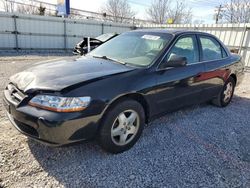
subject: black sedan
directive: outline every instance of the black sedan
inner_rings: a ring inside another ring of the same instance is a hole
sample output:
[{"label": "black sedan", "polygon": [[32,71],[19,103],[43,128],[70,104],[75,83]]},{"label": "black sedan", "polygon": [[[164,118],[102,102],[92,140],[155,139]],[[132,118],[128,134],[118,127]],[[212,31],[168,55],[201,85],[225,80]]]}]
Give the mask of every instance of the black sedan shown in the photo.
[{"label": "black sedan", "polygon": [[85,56],[75,60],[70,63],[66,60],[39,64],[15,75],[10,78],[10,82],[4,91],[4,99],[9,119],[20,132],[32,138],[51,145],[62,145],[92,138],[96,138],[104,149],[113,153],[118,153],[127,150],[133,146],[139,138],[146,123],[170,111],[176,110],[184,106],[210,101],[221,108],[229,104],[233,96],[235,86],[241,82],[244,70],[243,64],[240,56],[231,54],[219,39],[210,34],[192,31],[156,30],[137,30],[122,34],[100,46]]},{"label": "black sedan", "polygon": [[84,37],[83,40],[76,44],[75,48],[74,46],[73,54],[78,55],[84,55],[96,48],[102,44],[119,35],[116,33],[105,33],[107,34],[103,34],[95,38]]}]

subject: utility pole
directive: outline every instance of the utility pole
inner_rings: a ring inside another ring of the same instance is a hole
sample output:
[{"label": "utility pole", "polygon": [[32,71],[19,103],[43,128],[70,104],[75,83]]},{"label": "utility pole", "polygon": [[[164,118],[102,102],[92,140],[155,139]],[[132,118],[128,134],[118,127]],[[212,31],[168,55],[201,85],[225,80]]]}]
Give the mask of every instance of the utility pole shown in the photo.
[{"label": "utility pole", "polygon": [[216,11],[215,16],[215,21],[217,25],[218,23],[218,22],[221,16],[222,9],[222,5],[218,5],[220,6],[215,8],[217,9],[214,11]]}]

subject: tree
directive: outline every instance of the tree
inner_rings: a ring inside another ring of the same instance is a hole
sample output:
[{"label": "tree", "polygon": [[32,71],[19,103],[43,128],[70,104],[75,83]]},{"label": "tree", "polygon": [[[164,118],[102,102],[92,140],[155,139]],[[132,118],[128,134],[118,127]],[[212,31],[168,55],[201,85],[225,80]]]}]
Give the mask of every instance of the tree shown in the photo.
[{"label": "tree", "polygon": [[106,12],[107,17],[105,18],[115,22],[121,22],[121,23],[125,21],[127,17],[132,19],[135,15],[135,13],[131,8],[127,0],[107,0],[106,4],[102,7],[101,11],[105,14]]},{"label": "tree", "polygon": [[167,22],[167,19],[171,19],[173,23],[177,24],[182,23],[191,23],[192,21],[192,12],[185,2],[178,0],[173,3],[171,0],[154,0],[151,5],[149,9],[148,8],[147,13],[150,19],[154,22],[159,24],[163,24]]},{"label": "tree", "polygon": [[42,6],[42,4],[40,4],[40,6],[38,8],[38,15],[45,15],[45,13],[46,7]]},{"label": "tree", "polygon": [[250,21],[250,1],[248,0],[231,0],[231,2],[230,3],[226,3],[223,5],[222,18],[224,20],[227,22],[232,23],[249,23]]},{"label": "tree", "polygon": [[24,2],[17,5],[17,9],[16,11],[20,13],[27,14],[42,15],[43,17],[46,13],[46,8],[41,2],[39,6],[36,2],[32,1],[31,0],[29,4],[24,3],[26,2],[25,1],[22,1]]},{"label": "tree", "polygon": [[26,2],[24,0],[23,3],[18,4],[17,7],[17,12],[25,14],[39,14],[38,7],[36,3],[32,1],[28,4],[24,3]]},{"label": "tree", "polygon": [[173,23],[178,24],[182,23],[186,24],[187,23],[191,23],[192,21],[192,13],[191,9],[187,6],[185,2],[178,1],[177,0],[175,4],[168,13],[168,18],[172,19],[173,21]]},{"label": "tree", "polygon": [[3,8],[5,12],[13,12],[14,10],[14,2],[12,1],[5,0],[1,0],[1,3]]},{"label": "tree", "polygon": [[170,0],[154,0],[152,3],[150,8],[146,11],[149,16],[151,19],[152,20],[157,23],[161,24],[165,23],[168,17],[168,13],[170,10],[169,11]]}]

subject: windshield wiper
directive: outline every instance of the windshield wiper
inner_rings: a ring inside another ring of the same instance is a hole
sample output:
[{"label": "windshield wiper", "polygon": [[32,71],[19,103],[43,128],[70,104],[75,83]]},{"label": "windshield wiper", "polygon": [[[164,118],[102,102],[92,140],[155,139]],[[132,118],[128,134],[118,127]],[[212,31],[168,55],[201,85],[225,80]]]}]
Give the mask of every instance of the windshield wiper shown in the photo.
[{"label": "windshield wiper", "polygon": [[110,60],[121,64],[125,65],[128,63],[120,61],[116,59],[111,58],[106,56],[92,56],[95,58],[99,58],[107,60]]}]

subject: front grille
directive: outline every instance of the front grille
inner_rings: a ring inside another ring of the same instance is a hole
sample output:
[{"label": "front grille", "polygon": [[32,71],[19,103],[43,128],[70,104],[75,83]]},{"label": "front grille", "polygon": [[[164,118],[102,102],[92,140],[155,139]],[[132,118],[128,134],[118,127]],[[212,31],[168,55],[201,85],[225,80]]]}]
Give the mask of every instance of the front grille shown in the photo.
[{"label": "front grille", "polygon": [[9,92],[9,94],[11,98],[14,102],[18,104],[23,101],[23,100],[26,96],[24,93],[12,84],[8,84],[7,88]]}]

